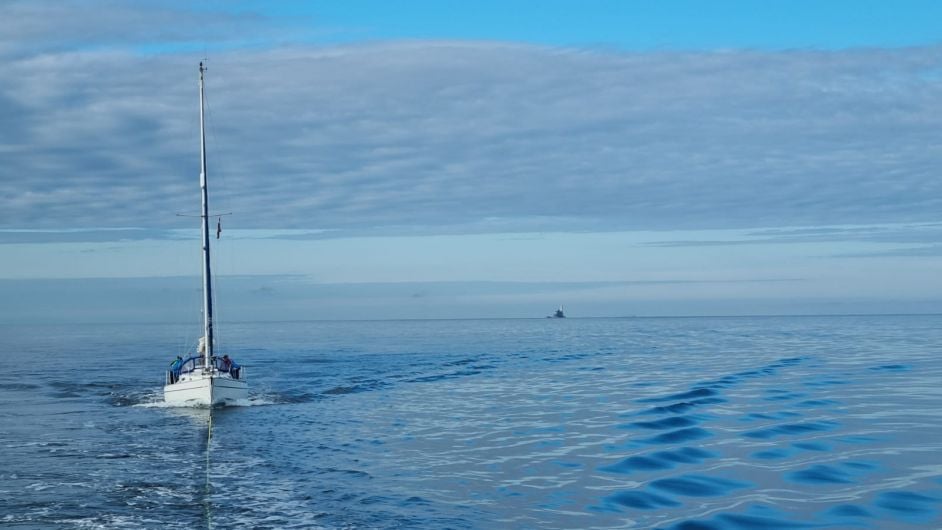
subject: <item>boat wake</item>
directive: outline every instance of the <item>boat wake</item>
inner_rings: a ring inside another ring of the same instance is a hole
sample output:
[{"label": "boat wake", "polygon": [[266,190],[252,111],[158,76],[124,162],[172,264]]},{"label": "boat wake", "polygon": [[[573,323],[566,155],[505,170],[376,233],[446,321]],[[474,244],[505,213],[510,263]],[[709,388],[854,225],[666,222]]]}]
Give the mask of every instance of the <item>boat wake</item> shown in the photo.
[{"label": "boat wake", "polygon": [[[164,401],[163,396],[159,394],[155,394],[146,401],[130,405],[134,407],[145,408],[154,408],[158,409],[167,408],[207,409],[211,408],[205,404],[191,403],[172,403]],[[251,397],[228,402],[223,405],[217,405],[213,408],[222,407],[246,407],[275,405],[280,403],[269,396],[251,396]]]},{"label": "boat wake", "polygon": [[267,396],[256,396],[237,400],[228,403],[224,406],[231,407],[242,407],[265,406],[278,404],[279,403]]}]

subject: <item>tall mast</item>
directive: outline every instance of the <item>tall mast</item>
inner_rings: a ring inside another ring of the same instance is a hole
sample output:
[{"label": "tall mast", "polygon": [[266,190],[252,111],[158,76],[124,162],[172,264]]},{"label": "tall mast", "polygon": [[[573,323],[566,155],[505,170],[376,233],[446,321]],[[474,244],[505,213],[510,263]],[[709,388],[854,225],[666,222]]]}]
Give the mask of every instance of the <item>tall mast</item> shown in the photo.
[{"label": "tall mast", "polygon": [[204,124],[204,85],[203,74],[205,70],[202,62],[199,63],[200,78],[199,82],[200,102],[200,129],[201,151],[201,167],[200,180],[202,203],[202,245],[203,257],[204,337],[205,348],[204,359],[204,368],[210,369],[214,346],[213,324],[212,285],[210,258],[210,246],[209,215],[207,181],[206,146]]}]

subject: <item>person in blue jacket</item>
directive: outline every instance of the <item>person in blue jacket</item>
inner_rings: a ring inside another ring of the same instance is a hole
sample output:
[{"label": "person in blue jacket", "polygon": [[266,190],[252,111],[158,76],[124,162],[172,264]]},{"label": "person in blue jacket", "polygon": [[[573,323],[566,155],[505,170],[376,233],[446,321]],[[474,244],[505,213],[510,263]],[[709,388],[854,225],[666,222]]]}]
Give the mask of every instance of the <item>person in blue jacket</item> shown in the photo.
[{"label": "person in blue jacket", "polygon": [[179,379],[181,367],[182,367],[183,361],[182,357],[178,355],[175,360],[171,362],[170,369],[172,376],[171,383],[175,383]]},{"label": "person in blue jacket", "polygon": [[237,379],[239,378],[239,372],[240,366],[233,360],[228,357],[228,355],[224,355],[223,358],[225,369],[230,375],[232,378]]}]

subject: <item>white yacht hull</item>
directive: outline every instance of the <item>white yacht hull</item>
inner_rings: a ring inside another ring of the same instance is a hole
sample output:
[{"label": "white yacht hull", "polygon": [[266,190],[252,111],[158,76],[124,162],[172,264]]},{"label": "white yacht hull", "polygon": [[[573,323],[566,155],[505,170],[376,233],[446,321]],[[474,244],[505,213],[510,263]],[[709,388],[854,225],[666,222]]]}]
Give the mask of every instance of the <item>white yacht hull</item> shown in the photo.
[{"label": "white yacht hull", "polygon": [[165,401],[169,404],[197,406],[212,406],[226,404],[231,404],[239,400],[248,399],[248,384],[243,380],[238,380],[217,372],[203,373],[196,371],[189,374],[184,374],[177,382],[163,386]]}]

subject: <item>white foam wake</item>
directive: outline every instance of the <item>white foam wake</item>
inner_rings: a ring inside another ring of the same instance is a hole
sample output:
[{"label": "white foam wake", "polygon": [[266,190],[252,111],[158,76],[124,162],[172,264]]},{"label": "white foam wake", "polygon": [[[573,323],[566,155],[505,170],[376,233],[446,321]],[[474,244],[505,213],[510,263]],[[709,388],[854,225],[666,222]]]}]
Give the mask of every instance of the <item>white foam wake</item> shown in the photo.
[{"label": "white foam wake", "polygon": [[[165,401],[160,397],[155,397],[149,401],[132,405],[133,407],[148,408],[207,408],[206,405],[190,403],[169,403]],[[244,399],[240,399],[226,404],[227,407],[247,407],[273,405],[278,403],[265,396],[254,396]]]}]

